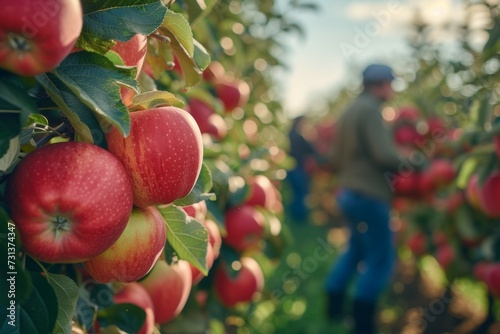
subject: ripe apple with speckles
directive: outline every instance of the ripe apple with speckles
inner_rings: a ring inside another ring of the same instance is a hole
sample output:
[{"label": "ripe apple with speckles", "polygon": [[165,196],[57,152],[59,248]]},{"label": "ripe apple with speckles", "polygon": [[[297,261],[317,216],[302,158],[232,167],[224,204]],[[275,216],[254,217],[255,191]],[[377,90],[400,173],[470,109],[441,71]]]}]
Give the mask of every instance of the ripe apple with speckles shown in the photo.
[{"label": "ripe apple with speckles", "polygon": [[11,216],[19,232],[23,248],[27,254],[39,260],[50,263],[73,263],[85,261],[102,253],[118,239],[125,228],[132,209],[132,190],[129,177],[123,165],[109,152],[93,144],[74,142],[67,142],[47,145],[34,151],[21,160],[12,174],[7,187],[6,198],[11,210]]},{"label": "ripe apple with speckles", "polygon": [[84,262],[85,270],[96,280],[102,283],[114,282],[116,281],[129,283],[137,280],[145,276],[151,269],[160,256],[164,248],[166,237],[166,228],[164,219],[156,207],[152,206],[143,209],[134,207],[126,227],[118,240],[105,251],[96,257]]},{"label": "ripe apple with speckles", "polygon": [[124,165],[131,177],[135,205],[142,208],[154,205],[168,204],[189,194],[193,188],[200,173],[203,159],[203,145],[201,133],[193,117],[185,110],[175,107],[159,107],[130,113],[131,123],[130,134],[125,138],[116,128],[112,128],[106,136],[109,151],[113,153]]}]

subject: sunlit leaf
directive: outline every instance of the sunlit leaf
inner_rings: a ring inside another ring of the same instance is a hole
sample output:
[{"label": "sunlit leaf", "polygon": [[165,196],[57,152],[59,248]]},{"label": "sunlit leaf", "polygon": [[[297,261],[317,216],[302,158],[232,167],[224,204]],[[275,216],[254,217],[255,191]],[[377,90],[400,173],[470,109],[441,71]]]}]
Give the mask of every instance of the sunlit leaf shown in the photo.
[{"label": "sunlit leaf", "polygon": [[179,258],[188,261],[201,271],[205,276],[208,272],[206,261],[206,256],[208,241],[208,233],[206,229],[202,224],[195,220],[190,218],[181,208],[174,206],[159,206],[158,208],[166,222],[167,232],[167,241],[175,251]]}]

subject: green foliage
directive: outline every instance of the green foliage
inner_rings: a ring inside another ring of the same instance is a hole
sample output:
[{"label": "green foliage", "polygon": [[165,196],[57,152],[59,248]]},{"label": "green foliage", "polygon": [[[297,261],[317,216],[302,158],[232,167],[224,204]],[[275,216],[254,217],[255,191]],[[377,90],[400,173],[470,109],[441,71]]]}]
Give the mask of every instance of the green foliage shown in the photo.
[{"label": "green foliage", "polygon": [[148,35],[155,31],[162,23],[167,12],[167,8],[163,6],[162,2],[157,0],[146,0],[142,1],[132,0],[120,0],[116,1],[86,1],[82,3],[84,11],[84,23],[82,32],[77,44],[78,47],[91,51],[101,53],[105,53],[114,43],[110,40],[127,41],[136,34]]},{"label": "green foliage", "polygon": [[146,314],[144,310],[136,305],[128,303],[122,303],[120,304],[114,304],[100,310],[97,315],[102,327],[107,327],[113,325],[128,333],[138,332],[143,325],[146,318]]},{"label": "green foliage", "polygon": [[208,271],[206,263],[206,256],[208,240],[208,233],[205,227],[200,223],[194,219],[188,218],[187,214],[181,208],[174,206],[168,206],[166,207],[158,207],[160,212],[165,219],[167,230],[167,240],[179,258],[187,261],[191,263],[203,273],[206,275]]}]

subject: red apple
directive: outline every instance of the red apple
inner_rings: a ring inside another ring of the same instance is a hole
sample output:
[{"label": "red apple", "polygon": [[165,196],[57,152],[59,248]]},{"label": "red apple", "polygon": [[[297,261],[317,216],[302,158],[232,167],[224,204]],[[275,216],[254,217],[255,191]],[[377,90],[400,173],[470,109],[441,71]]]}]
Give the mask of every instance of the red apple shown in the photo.
[{"label": "red apple", "polygon": [[396,114],[395,122],[403,122],[416,123],[420,117],[420,111],[418,108],[411,106],[404,106],[399,109]]},{"label": "red apple", "polygon": [[495,264],[491,264],[491,266],[487,272],[486,281],[486,283],[490,291],[495,297],[500,298],[500,264],[498,263],[493,263]]},{"label": "red apple", "polygon": [[254,207],[247,205],[244,205],[231,208],[225,213],[225,220],[226,234],[223,238],[223,242],[228,245],[239,251],[242,251],[256,247],[263,236],[264,232],[264,223],[265,219],[261,212],[260,212]]},{"label": "red apple", "polygon": [[451,184],[455,180],[456,176],[456,172],[454,167],[451,161],[446,159],[436,159],[431,161],[430,165],[427,171],[437,186],[445,186]]},{"label": "red apple", "polygon": [[251,301],[262,289],[264,285],[264,276],[262,270],[257,262],[252,258],[248,257],[244,257],[240,259],[241,269],[237,272],[235,277],[228,273],[223,265],[217,267],[214,278],[214,285],[215,291],[223,304],[228,307],[233,307],[239,303]]},{"label": "red apple", "polygon": [[195,98],[191,98],[187,107],[186,108],[193,117],[198,125],[200,129],[201,133],[206,133],[213,136],[215,138],[220,140],[224,138],[227,134],[227,125],[224,119],[218,114],[206,103],[200,100]]},{"label": "red apple", "polygon": [[431,136],[437,135],[441,133],[441,132],[445,130],[445,127],[443,121],[439,118],[435,116],[432,117],[431,117],[427,120],[428,130],[428,134]]},{"label": "red apple", "polygon": [[418,181],[418,191],[420,195],[421,196],[426,197],[430,195],[434,194],[436,188],[436,184],[434,176],[426,170],[422,173],[419,174]]},{"label": "red apple", "polygon": [[275,191],[274,186],[269,179],[269,178],[263,175],[255,175],[249,180],[248,185],[250,187],[249,196],[247,200],[243,203],[252,206],[259,206],[268,209],[274,208],[274,202],[277,200]]},{"label": "red apple", "polygon": [[456,191],[447,198],[446,197],[445,204],[445,208],[448,213],[451,214],[455,213],[459,207],[463,205],[465,202],[465,196],[463,192],[461,191]]},{"label": "red apple", "polygon": [[131,177],[135,205],[142,208],[153,205],[168,204],[189,194],[195,184],[201,170],[203,155],[203,146],[201,134],[195,121],[189,113],[182,109],[174,107],[163,107],[146,110],[142,110],[130,113],[131,123],[130,134],[126,138],[114,127],[106,136],[109,151],[116,155],[126,168]]},{"label": "red apple", "polygon": [[[147,37],[140,34],[136,34],[129,40],[125,42],[119,41],[118,40],[111,50],[119,54],[123,61],[124,65],[129,66],[133,66],[137,68],[136,80],[139,75],[143,66],[147,51]],[[136,92],[132,89],[125,87],[121,87],[121,94],[122,100],[125,105],[130,105],[134,96],[135,96]]]},{"label": "red apple", "polygon": [[424,254],[427,250],[427,236],[422,232],[418,232],[414,234],[406,241],[408,246],[415,255],[420,255]]},{"label": "red apple", "polygon": [[479,262],[474,265],[473,270],[474,277],[479,281],[486,282],[490,272],[494,264],[493,264],[489,262]]},{"label": "red apple", "polygon": [[182,207],[182,208],[186,213],[189,216],[197,220],[198,222],[203,223],[205,220],[208,211],[207,209],[207,205],[205,201],[199,201],[201,202],[193,203],[193,204]]},{"label": "red apple", "polygon": [[190,267],[187,261],[181,260],[174,264],[170,265],[162,260],[158,260],[155,264],[149,274],[139,282],[147,291],[153,302],[154,307],[155,321],[161,325],[175,318],[181,312],[185,305],[192,287],[192,281]]},{"label": "red apple", "polygon": [[243,107],[247,102],[249,98],[250,94],[250,88],[248,84],[244,81],[236,78],[225,77],[224,79],[218,80],[214,82],[216,94],[222,102],[225,108],[225,112],[230,112],[234,109],[238,107]]},{"label": "red apple", "polygon": [[98,282],[105,283],[117,281],[120,282],[133,282],[145,276],[151,269],[154,264],[158,259],[163,250],[166,239],[166,229],[165,222],[162,216],[154,206],[143,209],[139,208],[133,209],[125,229],[117,241],[108,249],[96,257],[95,257],[83,263],[89,274]]},{"label": "red apple", "polygon": [[225,70],[223,66],[220,62],[216,61],[212,61],[207,68],[203,71],[202,76],[205,81],[211,82],[215,80],[219,80],[223,78],[225,75]]},{"label": "red apple", "polygon": [[413,146],[422,141],[423,137],[412,124],[403,124],[405,125],[398,126],[394,133],[394,138],[395,142],[399,145],[411,145]]},{"label": "red apple", "polygon": [[483,208],[486,215],[492,218],[500,218],[500,206],[498,202],[500,195],[500,172],[496,171],[489,176],[485,181],[482,188],[480,190],[481,207]]},{"label": "red apple", "polygon": [[2,8],[0,12],[0,67],[24,76],[33,76],[47,72],[58,66],[71,51],[81,32],[83,24],[83,13],[81,4],[79,0],[54,0],[48,1],[26,0],[2,1]]},{"label": "red apple", "polygon": [[455,251],[453,247],[448,243],[443,243],[445,244],[442,244],[437,247],[435,256],[437,261],[440,265],[444,269],[448,268],[455,258]]},{"label": "red apple", "polygon": [[408,175],[404,176],[405,175],[399,175],[395,177],[393,181],[394,191],[396,195],[405,196],[414,196],[418,194],[420,185],[419,184],[420,176],[417,172],[413,172]]},{"label": "red apple", "polygon": [[209,236],[209,241],[211,246],[212,246],[214,253],[214,257],[216,258],[219,256],[220,250],[222,243],[222,238],[219,227],[218,226],[216,222],[210,219],[205,219],[203,223],[206,228],[207,228]]},{"label": "red apple", "polygon": [[118,292],[114,294],[113,299],[116,304],[122,304],[126,303],[133,304],[141,308],[145,311],[146,315],[145,321],[138,334],[152,334],[155,327],[154,306],[152,301],[146,290],[139,284],[135,282],[133,282],[123,286]]},{"label": "red apple", "polygon": [[65,142],[45,146],[35,150],[22,159],[11,176],[6,194],[6,198],[10,206],[12,218],[20,235],[23,248],[29,255],[44,262],[57,263],[73,263],[85,261],[100,254],[112,245],[119,237],[125,228],[132,208],[132,192],[129,177],[122,164],[109,152],[95,145],[77,142]]},{"label": "red apple", "polygon": [[110,49],[117,53],[122,58],[124,65],[129,66],[133,66],[137,68],[137,74],[141,71],[145,58],[147,51],[147,37],[140,34],[136,34],[129,40],[124,42],[120,41],[116,41],[116,44]]}]

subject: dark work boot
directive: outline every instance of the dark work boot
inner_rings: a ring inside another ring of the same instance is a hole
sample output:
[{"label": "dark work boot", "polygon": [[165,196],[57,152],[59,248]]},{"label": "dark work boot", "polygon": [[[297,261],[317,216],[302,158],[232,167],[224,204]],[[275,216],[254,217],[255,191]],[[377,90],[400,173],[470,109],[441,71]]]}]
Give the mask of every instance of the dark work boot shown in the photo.
[{"label": "dark work boot", "polygon": [[376,334],[375,315],[376,309],[376,305],[374,302],[370,302],[359,300],[355,300],[353,305],[353,309],[354,327],[353,334]]},{"label": "dark work boot", "polygon": [[343,308],[344,300],[345,298],[344,293],[340,293],[332,292],[327,291],[327,316],[329,320],[333,321],[342,319],[343,313]]}]

